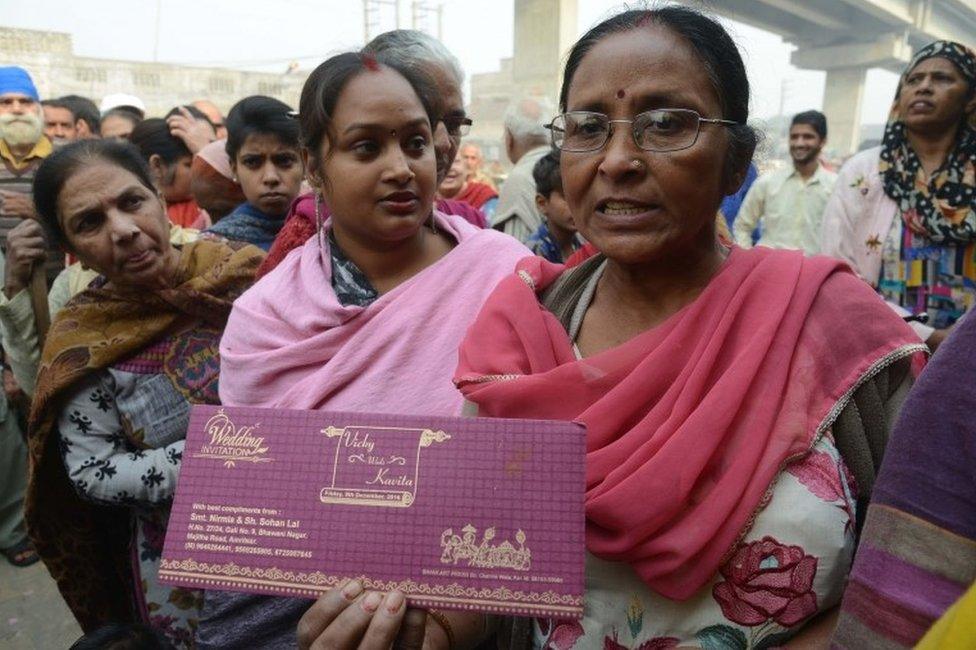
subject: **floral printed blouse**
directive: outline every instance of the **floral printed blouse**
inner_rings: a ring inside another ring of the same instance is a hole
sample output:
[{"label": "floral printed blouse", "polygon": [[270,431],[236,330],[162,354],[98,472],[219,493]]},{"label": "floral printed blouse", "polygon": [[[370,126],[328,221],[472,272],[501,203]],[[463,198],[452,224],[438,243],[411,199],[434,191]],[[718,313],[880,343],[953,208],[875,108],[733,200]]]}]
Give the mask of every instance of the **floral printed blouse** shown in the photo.
[{"label": "floral printed blouse", "polygon": [[137,588],[132,597],[143,621],[161,630],[177,648],[192,648],[202,598],[200,591],[161,585],[157,579],[170,505],[175,491],[182,458],[190,406],[153,360],[163,356],[171,339],[166,339],[143,352],[139,360],[93,374],[80,382],[66,400],[58,422],[59,444],[67,475],[81,497],[102,505],[128,507],[132,523],[131,560]]},{"label": "floral printed blouse", "polygon": [[813,615],[839,604],[853,555],[855,492],[852,478],[831,439],[827,435],[816,443],[811,453],[788,466],[775,481],[771,499],[729,559],[707,586],[685,602],[670,601],[650,590],[627,564],[587,556],[585,610],[582,621],[535,620],[533,646],[550,650],[662,650],[679,647],[730,650],[776,648],[792,638]]}]

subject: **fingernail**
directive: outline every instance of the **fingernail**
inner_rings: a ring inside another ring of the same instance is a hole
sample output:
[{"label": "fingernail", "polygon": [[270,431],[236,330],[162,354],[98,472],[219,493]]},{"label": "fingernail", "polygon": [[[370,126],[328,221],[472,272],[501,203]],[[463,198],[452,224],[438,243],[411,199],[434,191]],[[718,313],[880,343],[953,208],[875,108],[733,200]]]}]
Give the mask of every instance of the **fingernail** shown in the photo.
[{"label": "fingernail", "polygon": [[394,591],[387,595],[385,601],[385,606],[388,613],[392,615],[398,613],[404,603],[405,599],[402,593]]},{"label": "fingernail", "polygon": [[342,589],[342,593],[345,598],[349,600],[353,600],[360,595],[364,589],[359,581],[353,580],[346,584]]},{"label": "fingernail", "polygon": [[362,601],[362,606],[365,611],[370,612],[374,612],[379,606],[383,599],[383,595],[378,592],[369,592]]}]

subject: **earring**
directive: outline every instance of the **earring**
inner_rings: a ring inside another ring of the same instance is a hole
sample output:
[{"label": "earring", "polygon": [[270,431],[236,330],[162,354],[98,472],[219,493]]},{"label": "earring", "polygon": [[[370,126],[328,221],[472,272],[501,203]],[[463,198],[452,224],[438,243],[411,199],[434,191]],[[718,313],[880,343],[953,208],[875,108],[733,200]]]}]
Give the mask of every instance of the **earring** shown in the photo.
[{"label": "earring", "polygon": [[319,245],[321,250],[325,249],[323,233],[323,222],[320,203],[323,199],[320,193],[317,190],[314,195],[314,205],[316,228]]}]

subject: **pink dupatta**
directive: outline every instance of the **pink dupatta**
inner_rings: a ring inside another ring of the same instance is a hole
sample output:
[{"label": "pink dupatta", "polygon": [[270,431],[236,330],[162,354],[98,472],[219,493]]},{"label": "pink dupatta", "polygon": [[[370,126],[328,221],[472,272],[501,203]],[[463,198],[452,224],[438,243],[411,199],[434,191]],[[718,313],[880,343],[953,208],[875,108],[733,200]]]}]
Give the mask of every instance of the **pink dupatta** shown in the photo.
[{"label": "pink dupatta", "polygon": [[565,329],[536,296],[565,270],[538,258],[521,261],[518,274],[503,281],[491,296],[462,345],[456,383],[468,399],[476,403],[482,416],[579,420],[588,428],[586,504],[588,550],[604,559],[629,562],[649,587],[670,599],[686,600],[708,583],[764,503],[773,480],[788,462],[803,455],[832,423],[857,387],[886,365],[922,349],[911,329],[840,262],[823,257],[805,258],[800,252],[736,248],[699,298],[660,325],[615,348],[577,361]]},{"label": "pink dupatta", "polygon": [[487,297],[498,282],[513,271],[518,260],[531,254],[519,242],[498,232],[476,228],[462,218],[435,213],[438,227],[453,235],[458,245],[442,259],[365,307],[340,305],[331,284],[332,270],[327,238],[313,237],[236,301],[221,342],[220,398],[223,404],[250,406],[447,415],[459,414],[463,399],[451,382],[460,341]]}]

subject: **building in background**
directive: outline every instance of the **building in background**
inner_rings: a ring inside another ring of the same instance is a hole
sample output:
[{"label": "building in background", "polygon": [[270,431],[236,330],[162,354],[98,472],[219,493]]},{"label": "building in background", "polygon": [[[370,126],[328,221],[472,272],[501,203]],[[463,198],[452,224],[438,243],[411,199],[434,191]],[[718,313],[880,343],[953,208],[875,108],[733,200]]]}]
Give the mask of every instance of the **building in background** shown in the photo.
[{"label": "building in background", "polygon": [[506,168],[508,164],[502,142],[504,113],[511,102],[525,96],[547,98],[553,106],[557,106],[564,57],[577,38],[577,0],[514,0],[514,48],[513,57],[501,60],[499,71],[472,75],[469,112],[475,123],[471,134],[467,139],[481,145],[487,165],[499,160]]},{"label": "building in background", "polygon": [[65,33],[0,27],[0,65],[21,65],[30,72],[43,99],[70,94],[82,95],[97,101],[109,93],[130,93],[145,101],[148,116],[161,116],[175,105],[202,98],[211,99],[224,113],[238,100],[245,96],[257,94],[271,96],[297,108],[300,91],[309,72],[295,70],[278,74],[149,62],[115,60],[76,56],[73,50],[72,36]]}]

